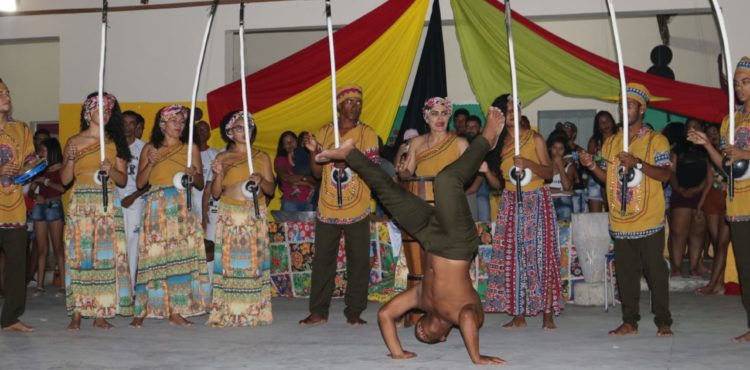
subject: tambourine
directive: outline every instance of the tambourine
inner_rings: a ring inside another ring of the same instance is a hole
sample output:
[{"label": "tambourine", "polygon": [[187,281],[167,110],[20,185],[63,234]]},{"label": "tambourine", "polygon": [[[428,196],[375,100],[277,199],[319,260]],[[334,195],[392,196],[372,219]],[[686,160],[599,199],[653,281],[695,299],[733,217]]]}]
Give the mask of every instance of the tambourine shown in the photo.
[{"label": "tambourine", "polygon": [[508,176],[511,182],[514,186],[518,185],[519,179],[520,181],[521,187],[528,185],[531,181],[533,176],[532,172],[530,168],[526,168],[522,171],[519,172],[517,167],[514,166],[509,169]]},{"label": "tambourine", "polygon": [[188,186],[190,179],[185,172],[177,172],[173,177],[173,185],[176,189],[181,190],[185,190]]},{"label": "tambourine", "polygon": [[21,172],[21,174],[13,178],[13,182],[16,184],[22,184],[27,182],[42,172],[48,167],[48,163],[46,159],[41,159],[34,161],[25,166]]},{"label": "tambourine", "polygon": [[745,180],[750,179],[750,171],[748,171],[749,164],[749,160],[735,160],[731,165],[731,169],[728,164],[729,160],[725,157],[723,165],[725,172],[729,173],[731,170],[732,177],[736,180]]},{"label": "tambourine", "polygon": [[631,188],[635,187],[639,185],[643,179],[643,175],[642,171],[637,169],[633,168],[626,169],[623,165],[618,168],[618,177],[621,183],[624,176],[627,183],[627,187]]}]

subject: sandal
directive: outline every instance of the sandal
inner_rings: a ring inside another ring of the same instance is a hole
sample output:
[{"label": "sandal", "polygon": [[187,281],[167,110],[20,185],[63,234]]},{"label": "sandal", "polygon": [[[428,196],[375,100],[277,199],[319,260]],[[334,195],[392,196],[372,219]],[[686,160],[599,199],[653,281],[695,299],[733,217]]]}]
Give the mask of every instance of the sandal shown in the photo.
[{"label": "sandal", "polygon": [[42,287],[38,287],[34,289],[33,297],[37,297],[45,293],[46,293],[46,289]]}]

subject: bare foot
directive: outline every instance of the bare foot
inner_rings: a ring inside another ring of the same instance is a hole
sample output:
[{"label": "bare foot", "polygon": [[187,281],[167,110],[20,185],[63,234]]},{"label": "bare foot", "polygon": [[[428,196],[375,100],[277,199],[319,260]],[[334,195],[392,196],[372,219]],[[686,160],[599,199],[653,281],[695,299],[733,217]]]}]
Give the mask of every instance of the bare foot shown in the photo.
[{"label": "bare foot", "polygon": [[140,317],[135,317],[131,323],[130,322],[129,327],[134,328],[140,328],[142,327],[144,322],[144,318]]},{"label": "bare foot", "polygon": [[315,156],[315,160],[320,163],[328,162],[334,160],[344,160],[348,155],[355,147],[354,140],[352,139],[348,139],[341,143],[339,147],[340,148],[336,148],[325,150]]},{"label": "bare foot", "polygon": [[2,328],[3,331],[12,332],[17,332],[28,333],[33,332],[33,328],[32,327],[27,325],[20,321],[17,322],[9,326]]},{"label": "bare foot", "polygon": [[657,332],[657,337],[672,337],[673,333],[668,325],[662,324],[663,325],[659,325]]},{"label": "bare foot", "polygon": [[502,359],[497,357],[480,355],[478,359],[474,360],[472,360],[473,363],[477,365],[502,365],[506,363],[506,361]]},{"label": "bare foot", "polygon": [[363,326],[367,324],[367,322],[359,317],[354,317],[356,318],[349,318],[347,319],[347,323],[353,326]]},{"label": "bare foot", "polygon": [[114,326],[109,323],[106,319],[102,318],[96,318],[94,321],[93,326],[97,328],[108,330],[114,328]]},{"label": "bare foot", "polygon": [[719,295],[724,294],[724,290],[723,286],[717,285],[713,286],[709,284],[709,285],[706,286],[701,288],[696,289],[695,292],[696,295]]},{"label": "bare foot", "polygon": [[307,317],[299,322],[299,325],[306,326],[310,326],[322,324],[326,324],[327,322],[327,318],[319,314],[313,313]]},{"label": "bare foot", "polygon": [[505,117],[501,110],[495,107],[490,107],[487,115],[485,127],[482,134],[489,143],[492,150],[495,147],[498,139],[505,125]]},{"label": "bare foot", "polygon": [[516,328],[523,328],[527,327],[527,324],[524,317],[522,316],[515,316],[511,321],[503,325],[502,327],[515,329]]},{"label": "bare foot", "polygon": [[393,354],[392,354],[387,355],[393,359],[408,359],[413,358],[417,356],[415,353],[407,351],[402,351],[402,354],[397,355]]},{"label": "bare foot", "polygon": [[70,331],[79,331],[81,326],[81,315],[78,313],[74,313],[71,319],[71,321],[67,328]]},{"label": "bare foot", "polygon": [[551,313],[545,313],[543,317],[543,324],[542,329],[546,331],[553,331],[557,329],[557,328],[554,322],[554,315]]},{"label": "bare foot", "polygon": [[611,331],[609,331],[608,335],[611,336],[623,336],[636,335],[638,332],[637,328],[636,328],[630,324],[627,323],[623,323],[617,328]]},{"label": "bare foot", "polygon": [[737,337],[735,337],[731,340],[735,343],[746,343],[750,342],[750,331],[749,331],[744,334]]},{"label": "bare foot", "polygon": [[170,325],[179,326],[192,326],[193,322],[190,321],[178,314],[174,314],[170,315],[169,320]]}]

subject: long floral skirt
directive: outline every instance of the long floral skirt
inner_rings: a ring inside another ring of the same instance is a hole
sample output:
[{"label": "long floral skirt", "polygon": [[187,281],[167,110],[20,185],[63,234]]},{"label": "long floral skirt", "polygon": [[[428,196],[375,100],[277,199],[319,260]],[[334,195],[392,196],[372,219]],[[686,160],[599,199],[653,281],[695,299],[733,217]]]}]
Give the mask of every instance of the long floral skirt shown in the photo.
[{"label": "long floral skirt", "polygon": [[77,313],[86,318],[112,318],[117,314],[125,316],[133,315],[132,287],[131,288],[122,212],[113,205],[114,194],[110,191],[106,214],[103,207],[101,185],[77,185],[73,191],[67,211],[64,238],[66,263],[65,268],[66,304],[68,316]]},{"label": "long floral skirt", "polygon": [[562,308],[561,285],[559,262],[558,228],[553,205],[548,188],[543,188],[523,193],[523,201],[520,210],[517,208],[515,191],[504,191],[500,203],[494,232],[491,259],[488,264],[489,276],[485,306],[485,312],[504,312],[514,316],[536,316],[541,312],[559,314]]},{"label": "long floral skirt", "polygon": [[158,187],[152,189],[147,198],[140,242],[138,268],[135,291],[136,296],[134,316],[144,318],[165,318],[172,314],[178,314],[184,317],[205,314],[209,305],[211,290],[208,276],[203,235],[200,221],[193,211],[186,208],[186,199],[184,191],[179,191],[172,187]]},{"label": "long floral skirt", "polygon": [[272,320],[271,301],[270,257],[270,252],[267,221],[264,216],[266,210],[261,210],[261,217],[256,218],[253,205],[249,202],[236,201],[229,199],[222,199],[219,206],[215,250],[213,298],[210,315],[207,325],[226,326],[254,326],[270,324]]}]

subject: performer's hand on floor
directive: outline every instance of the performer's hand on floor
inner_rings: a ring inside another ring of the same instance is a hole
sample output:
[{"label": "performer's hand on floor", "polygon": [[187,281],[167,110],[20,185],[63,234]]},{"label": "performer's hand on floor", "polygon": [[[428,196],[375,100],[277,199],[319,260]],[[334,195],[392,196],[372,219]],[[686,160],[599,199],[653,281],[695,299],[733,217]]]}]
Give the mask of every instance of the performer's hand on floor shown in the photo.
[{"label": "performer's hand on floor", "polygon": [[392,358],[393,359],[408,359],[412,358],[417,357],[416,353],[407,351],[402,351],[402,353],[400,354],[389,354],[388,356]]},{"label": "performer's hand on floor", "polygon": [[475,364],[480,365],[502,365],[506,363],[506,361],[497,357],[480,355],[478,359],[471,361]]}]

